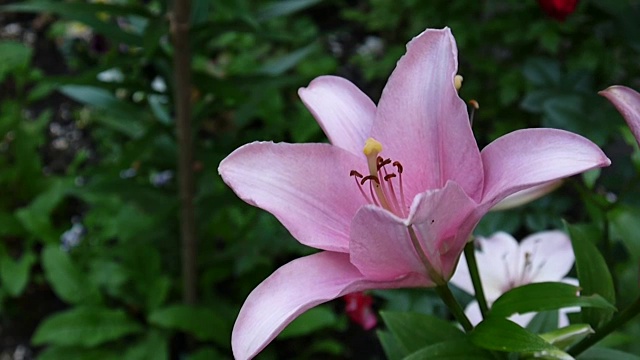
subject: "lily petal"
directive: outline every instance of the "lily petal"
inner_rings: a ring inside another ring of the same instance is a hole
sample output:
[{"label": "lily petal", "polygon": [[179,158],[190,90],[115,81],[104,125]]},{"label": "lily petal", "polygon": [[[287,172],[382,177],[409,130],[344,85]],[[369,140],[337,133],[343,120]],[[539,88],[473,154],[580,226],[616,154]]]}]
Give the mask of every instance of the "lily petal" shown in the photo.
[{"label": "lily petal", "polygon": [[365,200],[348,174],[362,162],[355,156],[348,152],[328,144],[294,144],[263,142],[256,142],[240,147],[220,163],[219,172],[225,182],[245,201],[270,212],[288,229],[294,238],[306,245],[325,250],[347,252],[349,240],[349,223],[359,207],[365,204]]},{"label": "lily petal", "polygon": [[305,311],[317,305],[352,292],[365,290],[417,286],[416,278],[407,277],[394,282],[377,282],[367,281],[364,277],[349,261],[348,255],[334,252],[321,252],[297,259],[281,267],[254,289],[245,301],[234,326],[231,340],[234,357],[238,360],[250,359],[265,347],[293,320]]},{"label": "lily petal", "polygon": [[[388,280],[411,273],[420,274],[424,277],[424,286],[434,285],[434,279],[430,278],[429,273],[421,259],[421,255],[416,251],[421,251],[434,271],[441,277],[448,279],[452,273],[461,251],[471,231],[470,222],[465,222],[466,216],[472,213],[475,203],[468,198],[462,189],[451,181],[444,189],[431,191],[419,195],[414,201],[409,219],[404,220],[379,207],[366,206],[358,211],[352,222],[350,247],[351,261],[361,272],[371,279]],[[415,249],[409,233],[409,225],[413,228],[422,249]]]},{"label": "lily petal", "polygon": [[526,254],[530,254],[531,267],[535,277],[529,280],[532,282],[559,281],[570,271],[573,266],[575,259],[570,239],[563,231],[543,231],[531,235],[522,240],[520,244],[521,260],[523,262]]},{"label": "lily petal", "polygon": [[553,191],[562,185],[563,180],[561,179],[534,186],[524,190],[522,190],[508,196],[491,208],[491,211],[499,211],[514,208],[526,204],[539,198]]},{"label": "lily petal", "polygon": [[552,129],[525,129],[513,132],[501,137],[485,147],[481,153],[485,174],[485,186],[482,201],[484,206],[491,207],[509,195],[528,188],[551,181],[566,177],[598,167],[608,166],[610,161],[600,148],[587,139],[576,134],[562,130]]},{"label": "lily petal", "polygon": [[624,86],[612,86],[598,93],[602,95],[612,102],[617,109],[623,116],[639,144],[640,144],[640,94],[634,90]]},{"label": "lily petal", "polygon": [[449,179],[457,182],[472,199],[479,201],[482,189],[482,166],[477,145],[470,126],[466,104],[459,98],[453,82],[457,71],[457,47],[449,28],[441,30],[428,29],[407,44],[407,53],[399,61],[382,93],[371,135],[385,146],[384,156],[403,163],[406,174],[408,193],[414,195],[429,189],[442,188]]},{"label": "lily petal", "polygon": [[333,145],[340,147],[362,157],[362,150],[371,128],[376,112],[376,107],[372,100],[352,83],[344,78],[333,76],[322,76],[313,80],[308,87],[298,89],[298,95],[317,121]]}]

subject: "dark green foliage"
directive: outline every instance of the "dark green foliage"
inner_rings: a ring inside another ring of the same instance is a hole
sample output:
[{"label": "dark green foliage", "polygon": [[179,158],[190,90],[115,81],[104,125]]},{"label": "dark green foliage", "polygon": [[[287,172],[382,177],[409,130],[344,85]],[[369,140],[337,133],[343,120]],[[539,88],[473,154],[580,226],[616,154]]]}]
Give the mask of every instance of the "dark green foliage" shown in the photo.
[{"label": "dark green foliage", "polygon": [[[41,359],[230,359],[230,332],[241,304],[252,289],[282,263],[313,251],[297,243],[271,215],[250,207],[237,198],[216,173],[219,162],[238,146],[256,140],[303,142],[326,141],[319,127],[297,97],[296,90],[321,74],[335,74],[351,79],[376,101],[408,40],[428,27],[451,27],[459,45],[459,72],[466,78],[460,96],[481,103],[472,126],[481,147],[507,132],[524,127],[556,127],[580,133],[602,146],[614,162],[613,168],[571,179],[557,192],[518,209],[488,214],[475,231],[485,236],[499,230],[520,234],[562,227],[561,218],[585,227],[570,226],[582,292],[577,301],[559,295],[548,304],[523,304],[528,294],[514,293],[496,302],[494,310],[502,315],[519,310],[550,310],[560,303],[585,306],[581,319],[596,328],[612,315],[606,301],[621,309],[638,295],[640,199],[640,157],[618,113],[596,92],[616,83],[640,88],[640,31],[638,2],[584,1],[564,24],[545,17],[533,0],[447,1],[192,0],[193,104],[199,289],[199,306],[182,306],[181,258],[176,171],[177,151],[174,121],[172,58],[167,2],[126,0],[109,2],[50,1],[18,2],[0,7],[3,14],[29,16],[29,25],[40,15],[50,23],[37,31],[38,44],[0,38],[0,338],[5,324],[19,322],[30,328],[22,339],[36,345]],[[542,313],[534,330],[516,329],[500,317],[480,326],[470,338],[442,318],[446,312],[433,294],[422,290],[376,292],[375,308],[393,310],[382,314],[387,329],[377,332],[385,352],[393,359],[455,359],[470,353],[479,359],[494,357],[490,350],[521,352],[559,351],[536,334],[547,331]],[[263,358],[381,358],[381,349],[371,347],[374,336],[346,323],[341,301],[305,313],[262,353]],[[65,71],[46,69],[35,55],[44,42],[54,47]],[[614,345],[627,352],[639,352],[637,321],[620,330],[629,336]],[[593,359],[619,356],[614,350],[591,349],[579,358]],[[75,22],[85,25],[88,35],[76,36],[67,31]],[[555,290],[565,293],[569,285],[555,289],[538,289],[528,300]],[[27,306],[35,297],[45,310],[32,311]],[[432,315],[394,312],[412,310]],[[369,342],[358,346],[358,336]]]}]

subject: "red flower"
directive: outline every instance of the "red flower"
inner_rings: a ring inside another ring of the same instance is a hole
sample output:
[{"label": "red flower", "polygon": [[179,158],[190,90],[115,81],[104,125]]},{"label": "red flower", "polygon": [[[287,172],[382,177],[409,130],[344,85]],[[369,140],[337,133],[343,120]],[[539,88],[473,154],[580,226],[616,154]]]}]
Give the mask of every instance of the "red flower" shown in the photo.
[{"label": "red flower", "polygon": [[371,307],[373,301],[372,297],[361,292],[355,292],[344,296],[343,298],[346,304],[345,311],[351,320],[363,327],[364,330],[369,330],[376,326],[377,322],[376,316]]},{"label": "red flower", "polygon": [[579,0],[538,0],[538,2],[543,11],[550,17],[559,21],[564,21],[567,17],[569,15],[574,12],[577,6]]}]

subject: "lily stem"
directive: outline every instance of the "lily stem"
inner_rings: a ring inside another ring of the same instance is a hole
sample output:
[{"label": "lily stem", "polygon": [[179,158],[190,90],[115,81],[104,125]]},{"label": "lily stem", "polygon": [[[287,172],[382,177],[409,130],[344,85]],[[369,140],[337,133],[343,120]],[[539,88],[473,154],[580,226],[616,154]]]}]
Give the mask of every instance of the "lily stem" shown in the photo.
[{"label": "lily stem", "polygon": [[477,265],[475,254],[474,244],[473,240],[467,243],[464,249],[464,254],[475,293],[475,297],[478,302],[481,314],[483,318],[485,318],[489,310],[485,295],[483,289]]},{"label": "lily stem", "polygon": [[606,324],[596,331],[596,333],[591,336],[584,339],[573,346],[566,352],[575,357],[583,352],[626,323],[632,319],[640,313],[640,296],[628,307]]},{"label": "lily stem", "polygon": [[473,326],[467,317],[462,308],[458,302],[453,295],[447,284],[442,285],[438,285],[435,289],[438,294],[445,304],[449,309],[456,319],[462,326],[467,333],[473,330]]}]

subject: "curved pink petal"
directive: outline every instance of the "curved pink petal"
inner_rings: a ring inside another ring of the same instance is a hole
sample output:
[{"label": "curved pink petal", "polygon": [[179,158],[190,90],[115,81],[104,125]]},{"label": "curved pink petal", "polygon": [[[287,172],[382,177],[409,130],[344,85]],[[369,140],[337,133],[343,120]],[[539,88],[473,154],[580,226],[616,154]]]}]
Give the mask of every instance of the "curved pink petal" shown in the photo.
[{"label": "curved pink petal", "polygon": [[350,247],[351,261],[361,272],[371,279],[388,280],[411,273],[420,274],[424,277],[424,285],[434,285],[429,273],[421,259],[421,255],[415,249],[411,239],[408,226],[414,230],[421,247],[422,256],[426,256],[433,270],[446,280],[451,276],[463,247],[475,223],[469,223],[467,218],[473,211],[475,203],[468,198],[462,189],[450,181],[444,189],[431,191],[419,195],[414,201],[409,219],[405,220],[397,217],[390,212],[376,206],[366,206],[358,211],[352,222]]},{"label": "curved pink petal", "polygon": [[505,210],[521,206],[535,200],[555,190],[562,184],[563,180],[561,179],[538,185],[522,190],[510,195],[503,199],[490,209],[493,211],[498,211]]},{"label": "curved pink petal", "polygon": [[321,252],[309,256],[297,259],[281,267],[254,289],[243,305],[234,326],[231,340],[234,357],[239,360],[252,358],[265,347],[294,319],[305,311],[322,303],[352,292],[376,288],[377,289],[418,286],[416,279],[408,277],[392,282],[369,282],[350,262],[347,254],[328,252]]},{"label": "curved pink petal", "polygon": [[626,121],[637,141],[640,145],[640,94],[634,90],[624,86],[612,86],[598,93],[602,95],[612,102],[613,104],[622,115]]},{"label": "curved pink petal", "polygon": [[449,28],[441,30],[428,29],[407,44],[407,52],[399,61],[382,93],[371,135],[383,144],[385,150],[382,155],[401,162],[404,166],[406,174],[408,192],[411,196],[430,189],[442,188],[449,179],[459,184],[472,199],[479,201],[482,189],[482,166],[477,145],[470,126],[466,105],[459,97],[454,86],[454,77],[457,72],[457,47]]},{"label": "curved pink petal", "polygon": [[408,223],[413,226],[427,258],[446,280],[450,279],[454,271],[464,247],[469,240],[472,232],[480,219],[480,215],[476,210],[477,205],[456,182],[449,181],[442,189],[419,194],[413,202]]},{"label": "curved pink petal", "polygon": [[587,139],[571,132],[554,129],[526,129],[513,132],[501,137],[490,144],[481,152],[485,174],[484,193],[482,197],[483,206],[491,207],[504,198],[521,190],[551,181],[566,177],[595,168],[609,165],[610,161],[600,148]]},{"label": "curved pink petal", "polygon": [[376,107],[372,100],[349,81],[343,78],[335,76],[322,76],[313,80],[308,87],[299,89],[298,93],[303,102],[315,118],[333,145],[340,147],[362,157],[362,150],[367,139],[376,113]]},{"label": "curved pink petal", "polygon": [[563,231],[543,231],[531,235],[522,240],[520,244],[521,260],[522,262],[527,255],[531,263],[531,282],[559,281],[570,271],[574,264],[575,258],[569,237]]},{"label": "curved pink petal", "polygon": [[366,202],[349,173],[357,165],[361,167],[364,162],[348,152],[328,144],[294,144],[262,142],[257,142],[241,146],[220,163],[219,172],[226,183],[245,201],[270,212],[286,227],[297,240],[306,245],[320,249],[344,252],[348,251],[350,221],[360,206]]}]

